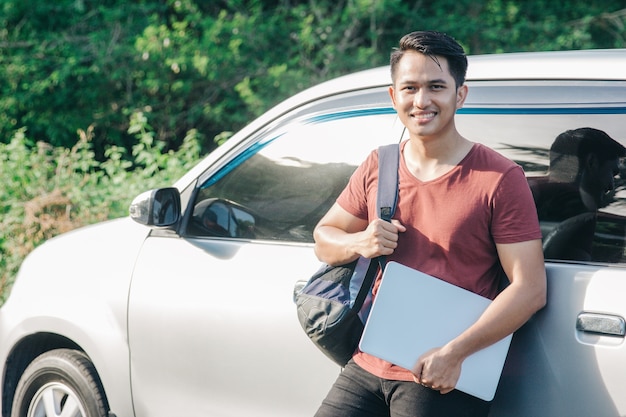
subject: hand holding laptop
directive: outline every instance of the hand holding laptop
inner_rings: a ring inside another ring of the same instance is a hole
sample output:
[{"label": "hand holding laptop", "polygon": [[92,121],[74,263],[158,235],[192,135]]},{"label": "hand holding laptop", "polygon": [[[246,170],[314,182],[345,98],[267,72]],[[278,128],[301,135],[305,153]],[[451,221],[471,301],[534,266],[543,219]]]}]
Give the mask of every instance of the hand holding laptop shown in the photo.
[{"label": "hand holding laptop", "polygon": [[[420,357],[433,349],[441,348],[468,328],[475,322],[490,304],[491,300],[441,280],[395,262],[388,262],[360,343],[360,350],[412,371],[416,373],[420,369],[414,369]],[[462,363],[456,389],[467,393],[487,401],[493,399],[500,378],[512,336],[510,335],[498,342],[467,357]],[[437,355],[429,355],[426,370],[437,372],[442,369],[437,360]],[[429,382],[429,376],[427,372],[424,379]]]},{"label": "hand holding laptop", "polygon": [[432,389],[439,391],[443,394],[449,393],[456,387],[462,368],[462,360],[452,360],[451,356],[441,352],[446,348],[438,347],[429,350],[420,357],[412,370],[415,382]]}]

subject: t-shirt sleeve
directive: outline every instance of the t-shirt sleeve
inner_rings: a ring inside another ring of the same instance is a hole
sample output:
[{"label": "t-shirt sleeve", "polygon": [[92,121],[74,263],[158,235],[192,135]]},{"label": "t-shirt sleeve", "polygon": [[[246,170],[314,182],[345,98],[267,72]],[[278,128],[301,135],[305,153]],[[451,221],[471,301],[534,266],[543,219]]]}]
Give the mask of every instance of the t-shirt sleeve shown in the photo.
[{"label": "t-shirt sleeve", "polygon": [[368,220],[369,216],[368,204],[371,199],[372,185],[376,187],[377,177],[378,156],[377,151],[372,151],[366,159],[355,171],[350,178],[349,182],[339,196],[336,201],[342,208],[351,214],[361,219]]},{"label": "t-shirt sleeve", "polygon": [[517,166],[505,173],[494,195],[493,204],[493,215],[491,227],[491,233],[496,243],[515,243],[542,238],[538,220],[536,208],[528,182],[521,167]]}]

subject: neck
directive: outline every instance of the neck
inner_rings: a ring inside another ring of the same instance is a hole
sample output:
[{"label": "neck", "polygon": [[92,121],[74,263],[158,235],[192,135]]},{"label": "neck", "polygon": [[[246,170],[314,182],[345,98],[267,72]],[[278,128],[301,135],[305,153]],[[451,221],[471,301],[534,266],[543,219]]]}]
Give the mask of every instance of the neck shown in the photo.
[{"label": "neck", "polygon": [[434,179],[448,172],[452,169],[468,154],[474,144],[458,133],[445,139],[441,138],[437,140],[430,140],[423,138],[411,138],[404,149],[403,155],[407,166],[413,175],[420,180],[425,181]]}]

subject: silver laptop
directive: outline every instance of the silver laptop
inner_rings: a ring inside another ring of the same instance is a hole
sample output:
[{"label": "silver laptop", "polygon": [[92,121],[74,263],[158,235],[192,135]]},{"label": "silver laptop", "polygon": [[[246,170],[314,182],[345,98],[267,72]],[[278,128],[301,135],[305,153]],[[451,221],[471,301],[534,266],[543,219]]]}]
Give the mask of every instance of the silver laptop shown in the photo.
[{"label": "silver laptop", "polygon": [[[464,331],[475,322],[491,302],[491,300],[421,272],[395,262],[389,262],[386,266],[381,283],[359,345],[362,351],[410,370],[421,355],[432,348],[442,346]],[[500,341],[470,356],[464,361],[456,389],[487,401],[493,400],[511,341],[512,334]]]}]

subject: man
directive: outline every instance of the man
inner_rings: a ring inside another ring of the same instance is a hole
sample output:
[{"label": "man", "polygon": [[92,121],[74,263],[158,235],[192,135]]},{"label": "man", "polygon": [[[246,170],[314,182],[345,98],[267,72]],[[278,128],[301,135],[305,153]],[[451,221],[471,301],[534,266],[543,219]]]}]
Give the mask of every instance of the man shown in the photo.
[{"label": "man", "polygon": [[550,168],[547,182],[537,183],[532,189],[540,221],[557,224],[544,240],[544,257],[554,259],[579,260],[594,260],[593,247],[596,225],[596,211],[607,206],[613,201],[615,189],[615,177],[620,173],[619,166],[620,158],[626,157],[626,149],[602,130],[586,127],[563,132],[557,136],[550,149]]},{"label": "man", "polygon": [[573,216],[587,212],[595,212],[599,209],[607,206],[612,200],[612,194],[615,188],[614,177],[619,174],[619,160],[626,155],[626,149],[602,130],[586,127],[565,131],[557,136],[550,149],[550,165],[548,183],[536,186],[533,190],[540,219],[548,221],[562,221]]},{"label": "man", "polygon": [[[439,32],[415,32],[402,37],[399,48],[391,54],[392,85],[388,90],[398,116],[409,132],[409,139],[401,144],[398,207],[391,223],[378,219],[376,212],[377,152],[373,152],[355,172],[345,190],[317,226],[314,233],[316,254],[322,261],[335,265],[343,264],[362,256],[373,258],[381,255],[493,299],[493,303],[476,323],[452,341],[421,356],[411,370],[404,369],[362,352],[357,352],[336,381],[317,413],[317,417],[380,416],[486,416],[490,404],[455,389],[464,359],[473,353],[494,343],[516,330],[546,303],[546,286],[540,232],[533,199],[521,168],[485,146],[471,142],[460,135],[455,126],[455,111],[462,107],[468,91],[465,81],[467,62],[463,49],[453,38]],[[498,295],[500,263],[511,284]],[[419,294],[414,301],[419,306]]]}]

